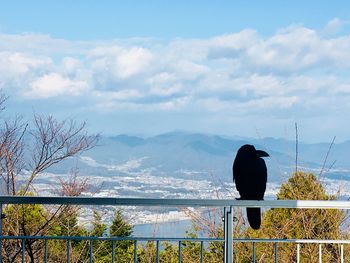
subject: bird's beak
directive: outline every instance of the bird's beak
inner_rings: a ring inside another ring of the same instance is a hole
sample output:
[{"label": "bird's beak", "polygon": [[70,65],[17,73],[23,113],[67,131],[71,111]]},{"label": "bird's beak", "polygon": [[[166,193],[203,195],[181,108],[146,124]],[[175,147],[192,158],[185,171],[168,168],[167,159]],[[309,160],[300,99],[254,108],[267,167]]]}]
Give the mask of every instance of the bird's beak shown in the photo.
[{"label": "bird's beak", "polygon": [[269,154],[267,152],[260,150],[256,150],[256,153],[258,157],[269,157]]}]

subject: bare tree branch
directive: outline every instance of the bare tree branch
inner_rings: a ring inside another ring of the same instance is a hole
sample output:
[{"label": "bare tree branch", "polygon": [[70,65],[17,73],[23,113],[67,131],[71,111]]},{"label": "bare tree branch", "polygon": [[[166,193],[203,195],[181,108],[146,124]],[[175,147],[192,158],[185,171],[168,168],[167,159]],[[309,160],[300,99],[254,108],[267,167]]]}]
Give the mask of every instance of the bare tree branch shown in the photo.
[{"label": "bare tree branch", "polygon": [[[29,124],[23,123],[22,119],[18,117],[12,121],[4,121],[0,129],[0,178],[2,191],[9,195],[26,195],[31,194],[30,190],[36,177],[50,167],[68,158],[81,153],[90,149],[96,145],[99,138],[99,135],[88,135],[85,130],[86,123],[79,124],[71,120],[58,121],[51,116],[45,116],[35,115],[34,118],[33,126],[29,128]],[[32,208],[28,205],[17,206],[11,205],[5,207],[8,213],[8,217],[3,228],[7,235],[44,235],[53,225],[57,225],[66,217],[76,213],[79,207],[73,206],[56,206],[51,209],[44,207],[36,208],[41,222],[33,222],[29,219]],[[73,169],[67,181],[61,179],[61,194],[75,196],[80,195],[87,187],[87,179],[78,180],[78,169]],[[9,262],[17,262],[18,257],[23,249],[22,244],[16,241],[6,243],[6,257]],[[26,257],[30,262],[34,262],[42,250],[42,244],[33,239],[25,243],[25,247],[27,252]],[[3,102],[0,93],[0,111]]]},{"label": "bare tree branch", "polygon": [[325,171],[325,167],[328,159],[328,157],[333,145],[334,145],[336,137],[337,136],[334,136],[332,141],[331,144],[330,144],[324,160],[322,167],[320,171],[319,177],[321,178]]},{"label": "bare tree branch", "polygon": [[5,183],[5,193],[7,194],[16,195],[17,193],[16,185],[18,177],[24,167],[24,161],[23,157],[24,151],[24,141],[23,139],[27,129],[27,125],[22,124],[21,117],[17,117],[13,122],[5,121],[3,127],[0,131],[0,168],[1,176]]},{"label": "bare tree branch", "polygon": [[98,135],[87,135],[85,130],[86,123],[78,124],[72,120],[66,121],[58,121],[51,116],[46,116],[34,115],[34,130],[30,132],[35,142],[34,148],[32,151],[32,161],[31,166],[32,172],[23,189],[23,193],[26,194],[29,188],[36,176],[53,165],[73,156],[88,150],[95,146],[99,137]]}]

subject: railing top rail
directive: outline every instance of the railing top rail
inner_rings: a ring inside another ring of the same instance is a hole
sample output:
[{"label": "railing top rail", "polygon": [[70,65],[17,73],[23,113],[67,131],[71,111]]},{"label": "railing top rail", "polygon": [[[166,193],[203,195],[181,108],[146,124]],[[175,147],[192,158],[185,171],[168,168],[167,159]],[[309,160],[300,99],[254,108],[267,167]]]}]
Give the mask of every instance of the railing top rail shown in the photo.
[{"label": "railing top rail", "polygon": [[[205,237],[191,238],[167,237],[136,237],[132,236],[124,237],[107,237],[85,236],[1,236],[0,234],[1,239],[9,240],[18,239],[26,239],[59,240],[89,240],[112,241],[167,241],[174,242],[178,241],[189,242],[223,242],[226,240],[223,238],[209,238]],[[273,238],[269,239],[265,238],[233,238],[233,242],[252,243],[288,243],[311,244],[350,244],[350,240],[316,239],[281,239]]]},{"label": "railing top rail", "polygon": [[209,238],[205,237],[191,238],[168,237],[137,237],[131,236],[123,237],[113,236],[109,237],[89,236],[1,236],[0,234],[1,239],[8,240],[14,240],[18,239],[19,240],[23,239],[44,240],[88,240],[111,241],[169,241],[174,242],[178,241],[189,242],[222,242],[225,240],[222,238]]},{"label": "railing top rail", "polygon": [[124,198],[102,197],[65,197],[25,196],[0,196],[0,204],[41,204],[64,205],[103,205],[126,206],[171,206],[182,207],[180,206],[189,207],[238,207],[285,208],[302,208],[325,209],[350,209],[350,201],[322,200],[264,200],[266,201],[248,200],[222,199],[165,199],[159,198],[158,199],[152,198]]}]

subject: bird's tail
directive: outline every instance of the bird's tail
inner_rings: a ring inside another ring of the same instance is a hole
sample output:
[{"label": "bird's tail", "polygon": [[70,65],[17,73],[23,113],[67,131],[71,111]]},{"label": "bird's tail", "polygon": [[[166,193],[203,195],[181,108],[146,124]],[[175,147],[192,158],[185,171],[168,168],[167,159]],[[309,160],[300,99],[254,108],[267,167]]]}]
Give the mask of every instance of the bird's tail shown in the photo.
[{"label": "bird's tail", "polygon": [[261,222],[261,212],[260,208],[248,208],[246,209],[247,213],[247,216],[249,224],[254,230],[258,230],[260,228]]}]

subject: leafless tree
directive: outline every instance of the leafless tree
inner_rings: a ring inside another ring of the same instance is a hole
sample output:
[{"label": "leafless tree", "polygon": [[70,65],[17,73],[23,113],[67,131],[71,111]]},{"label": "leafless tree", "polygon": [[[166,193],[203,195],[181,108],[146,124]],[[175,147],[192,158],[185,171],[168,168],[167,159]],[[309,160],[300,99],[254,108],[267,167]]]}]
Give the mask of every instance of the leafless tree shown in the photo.
[{"label": "leafless tree", "polygon": [[68,158],[79,154],[90,149],[95,146],[98,140],[98,135],[88,135],[85,131],[86,123],[78,124],[74,121],[70,120],[59,121],[50,116],[35,115],[33,128],[27,124],[23,124],[21,118],[16,118],[13,122],[5,121],[0,131],[0,162],[1,176],[4,183],[5,189],[1,189],[8,195],[26,195],[30,189],[35,178],[50,167]]},{"label": "leafless tree", "polygon": [[[88,135],[86,131],[86,123],[78,123],[72,120],[67,120],[59,121],[52,116],[40,115],[34,115],[33,123],[25,123],[21,117],[17,117],[10,121],[5,119],[0,127],[0,193],[7,195],[33,195],[33,181],[49,168],[61,162],[66,159],[80,154],[85,151],[89,150],[97,144],[99,135]],[[16,236],[23,235],[44,235],[52,226],[69,213],[75,210],[68,206],[44,207],[36,207],[33,205],[9,205],[4,207],[7,217],[4,221],[3,228],[3,234]],[[77,179],[77,169],[65,180],[60,180],[61,190],[61,194],[75,196],[79,195],[87,188],[87,181]],[[2,248],[5,262],[15,262],[23,249],[21,241],[3,242]],[[29,262],[34,262],[42,250],[42,243],[34,240],[26,240],[25,244],[27,256]],[[4,109],[4,104],[6,97],[0,93],[0,111]],[[32,213],[35,209],[36,216],[40,217],[40,222],[32,222]]]}]

